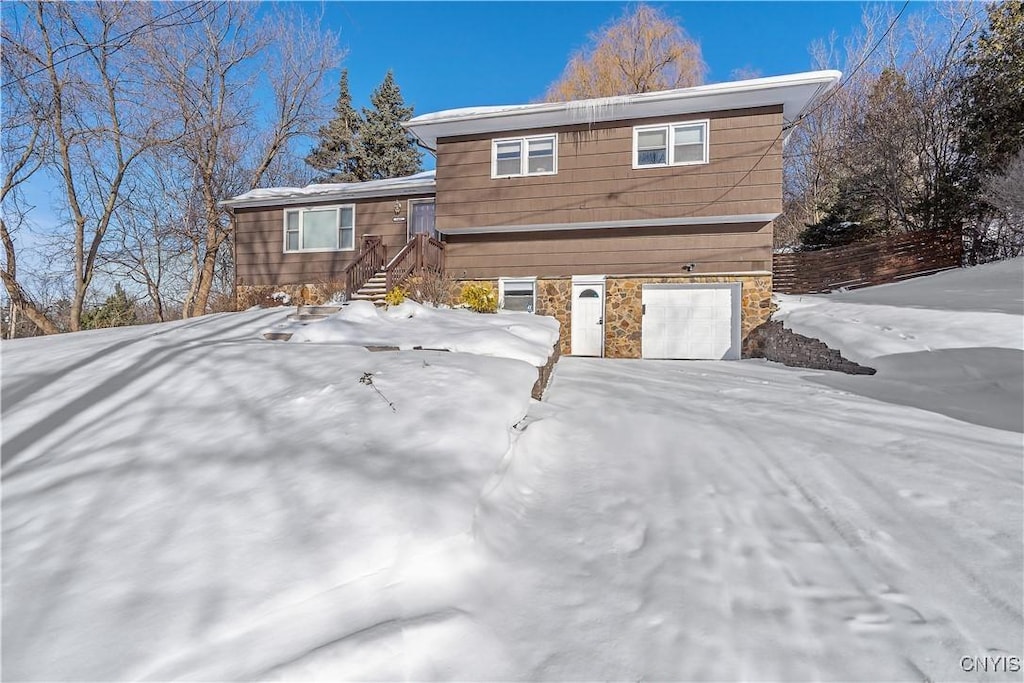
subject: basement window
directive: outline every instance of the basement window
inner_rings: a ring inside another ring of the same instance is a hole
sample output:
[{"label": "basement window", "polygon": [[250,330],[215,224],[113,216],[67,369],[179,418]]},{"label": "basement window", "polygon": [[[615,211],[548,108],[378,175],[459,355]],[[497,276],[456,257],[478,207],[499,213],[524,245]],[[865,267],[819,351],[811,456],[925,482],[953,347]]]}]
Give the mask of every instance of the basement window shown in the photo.
[{"label": "basement window", "polygon": [[533,313],[536,307],[536,277],[532,278],[499,278],[499,304],[501,309],[506,310]]},{"label": "basement window", "polygon": [[284,214],[284,252],[305,252],[350,251],[355,249],[354,213],[355,209],[354,204],[328,207],[316,207],[304,209],[285,209]]},{"label": "basement window", "polygon": [[552,175],[557,173],[557,134],[539,136],[502,139],[492,141],[492,178],[544,175]]},{"label": "basement window", "polygon": [[708,163],[708,120],[687,122],[635,127],[633,137],[633,168],[645,168]]}]

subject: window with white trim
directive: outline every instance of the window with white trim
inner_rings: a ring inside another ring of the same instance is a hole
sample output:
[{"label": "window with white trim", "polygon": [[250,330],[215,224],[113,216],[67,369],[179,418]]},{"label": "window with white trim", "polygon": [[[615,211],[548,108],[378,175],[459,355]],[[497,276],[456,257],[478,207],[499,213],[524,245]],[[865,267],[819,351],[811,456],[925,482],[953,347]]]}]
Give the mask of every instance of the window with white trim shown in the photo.
[{"label": "window with white trim", "polygon": [[517,138],[498,139],[492,141],[492,178],[557,174],[557,134],[548,135]]},{"label": "window with white trim", "polygon": [[499,305],[502,310],[519,311],[533,313],[536,308],[536,277],[530,278],[499,278]]},{"label": "window with white trim", "polygon": [[323,251],[346,251],[355,249],[354,205],[343,205],[339,206],[287,209],[284,212],[284,252]]},{"label": "window with white trim", "polygon": [[645,168],[708,163],[708,135],[709,121],[684,122],[634,127],[633,146],[633,168]]}]

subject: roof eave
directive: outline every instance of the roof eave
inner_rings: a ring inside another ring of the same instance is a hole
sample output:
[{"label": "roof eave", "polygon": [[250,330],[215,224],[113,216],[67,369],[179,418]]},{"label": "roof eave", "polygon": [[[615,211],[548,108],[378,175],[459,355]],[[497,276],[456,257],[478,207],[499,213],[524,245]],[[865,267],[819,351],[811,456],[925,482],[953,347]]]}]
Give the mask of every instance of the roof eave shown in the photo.
[{"label": "roof eave", "polygon": [[[616,98],[603,98],[564,103],[547,103],[535,105],[523,105],[517,109],[461,113],[455,109],[451,115],[419,121],[415,119],[403,124],[425,147],[436,149],[438,138],[464,134],[486,133],[507,130],[552,127],[578,124],[586,121],[572,121],[565,117],[555,123],[540,120],[559,113],[589,107],[615,109],[614,115],[601,115],[594,118],[594,122],[659,116],[663,113],[650,111],[660,104],[678,102],[680,113],[690,113],[781,104],[786,102],[785,96],[771,97],[770,93],[810,86],[817,83],[818,87],[800,108],[800,112],[790,116],[786,123],[793,121],[826,90],[832,87],[841,77],[841,72],[828,70],[702,86],[691,88],[640,94]],[[723,98],[725,102],[712,103]]]},{"label": "roof eave", "polygon": [[380,199],[416,195],[436,194],[436,182],[420,184],[399,186],[385,190],[381,189],[375,189],[366,191],[350,190],[342,192],[311,195],[301,195],[274,197],[264,197],[248,199],[233,199],[223,200],[217,204],[223,208],[255,208],[271,206],[285,206],[345,201],[359,199]]}]

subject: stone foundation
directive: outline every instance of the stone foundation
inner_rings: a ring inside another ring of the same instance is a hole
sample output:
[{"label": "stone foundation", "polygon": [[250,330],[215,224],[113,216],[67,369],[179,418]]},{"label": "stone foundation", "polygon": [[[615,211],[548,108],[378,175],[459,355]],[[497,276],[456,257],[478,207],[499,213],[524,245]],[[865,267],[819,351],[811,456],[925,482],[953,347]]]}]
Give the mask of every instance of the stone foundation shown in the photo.
[{"label": "stone foundation", "polygon": [[326,282],[324,283],[289,285],[236,285],[235,292],[235,310],[242,311],[254,306],[271,307],[286,305],[281,301],[271,297],[275,292],[283,292],[291,298],[288,304],[292,306],[321,305],[327,303],[338,294],[345,292],[345,282]]},{"label": "stone foundation", "polygon": [[[640,358],[642,353],[641,339],[642,299],[643,284],[696,284],[741,283],[741,339],[745,341],[750,332],[770,319],[772,278],[768,273],[750,275],[706,275],[650,277],[610,276],[606,278],[605,319],[605,356],[611,358]],[[563,355],[571,354],[571,304],[572,282],[571,277],[549,278],[537,278],[536,291],[536,314],[553,316],[560,324],[559,352]],[[455,285],[456,302],[463,285],[471,283],[488,285],[498,291],[498,282],[494,280],[460,280]]]},{"label": "stone foundation", "polygon": [[751,331],[769,319],[771,304],[771,275],[706,275],[651,277],[607,277],[606,283],[605,356],[612,358],[640,358],[642,354],[641,338],[642,298],[642,287],[646,284],[692,284],[741,283],[741,339],[745,339]]},{"label": "stone foundation", "polygon": [[571,327],[571,312],[570,308],[571,294],[571,282],[570,278],[542,279],[538,278],[537,283],[536,300],[537,314],[554,317],[560,325],[560,335],[558,345],[560,355],[568,355],[571,351],[570,341]]}]

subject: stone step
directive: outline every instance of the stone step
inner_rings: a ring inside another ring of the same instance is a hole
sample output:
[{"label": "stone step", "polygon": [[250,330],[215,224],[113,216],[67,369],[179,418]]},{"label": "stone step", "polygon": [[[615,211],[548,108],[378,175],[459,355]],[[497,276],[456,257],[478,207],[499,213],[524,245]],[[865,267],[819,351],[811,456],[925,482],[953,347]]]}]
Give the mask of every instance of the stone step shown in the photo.
[{"label": "stone step", "polygon": [[326,314],[322,314],[295,313],[287,315],[287,320],[297,322],[312,322],[325,319],[330,316]]},{"label": "stone step", "polygon": [[361,291],[354,294],[349,298],[352,300],[378,300],[383,301],[386,295],[383,293],[366,293]]},{"label": "stone step", "polygon": [[329,315],[337,312],[341,310],[341,305],[320,305],[318,306],[306,306],[298,307],[297,314],[302,315]]},{"label": "stone step", "polygon": [[267,340],[276,341],[289,341],[293,335],[289,332],[267,332],[263,334],[263,338]]}]

